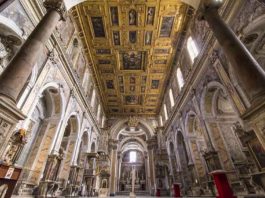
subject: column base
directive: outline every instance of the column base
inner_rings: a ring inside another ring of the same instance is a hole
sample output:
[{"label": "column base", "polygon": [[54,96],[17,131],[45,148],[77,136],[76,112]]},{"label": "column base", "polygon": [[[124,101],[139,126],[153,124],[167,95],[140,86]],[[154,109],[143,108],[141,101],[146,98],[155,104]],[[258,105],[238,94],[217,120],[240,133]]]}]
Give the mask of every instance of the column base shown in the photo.
[{"label": "column base", "polygon": [[129,197],[132,198],[136,198],[136,197],[135,193],[131,192],[130,193]]}]

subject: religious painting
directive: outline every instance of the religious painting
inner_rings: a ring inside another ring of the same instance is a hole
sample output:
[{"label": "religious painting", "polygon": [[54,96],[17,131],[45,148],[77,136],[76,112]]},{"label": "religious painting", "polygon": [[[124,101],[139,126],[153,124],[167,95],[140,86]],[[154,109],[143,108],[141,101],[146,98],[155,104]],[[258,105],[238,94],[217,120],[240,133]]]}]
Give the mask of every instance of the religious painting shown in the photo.
[{"label": "religious painting", "polygon": [[130,84],[135,84],[136,83],[136,79],[133,75],[131,78],[130,76]]},{"label": "religious painting", "polygon": [[170,53],[170,49],[166,48],[167,49],[163,48],[159,48],[161,49],[154,49],[154,53],[157,54],[169,54]]},{"label": "religious painting", "polygon": [[137,25],[137,12],[133,9],[129,11],[129,25]]},{"label": "religious painting", "polygon": [[106,80],[106,87],[109,89],[114,89],[114,84],[113,80]]},{"label": "religious painting", "polygon": [[111,50],[109,49],[96,49],[96,54],[101,54],[99,55],[103,54],[101,55],[106,54],[111,54]]},{"label": "religious painting", "polygon": [[105,33],[104,28],[103,21],[102,17],[91,17],[92,25],[93,25],[94,33],[95,37],[105,37]]},{"label": "religious painting", "polygon": [[154,63],[157,64],[166,64],[167,62],[167,60],[155,60]]},{"label": "religious painting", "polygon": [[114,26],[118,26],[119,25],[118,12],[118,8],[116,7],[110,7],[111,17],[112,25]]},{"label": "religious painting", "polygon": [[146,31],[145,36],[145,45],[151,45],[152,37],[152,33],[154,32],[150,31]]},{"label": "religious painting", "polygon": [[114,45],[120,45],[120,32],[118,31],[113,31],[113,37]]},{"label": "religious painting", "polygon": [[135,95],[126,95],[128,96],[124,96],[125,104],[128,105],[139,105],[140,103],[140,97]]},{"label": "religious painting", "polygon": [[143,52],[131,51],[129,52],[125,52],[121,54],[122,59],[121,57],[122,65],[124,70],[141,70],[143,68],[145,60],[145,54],[147,53]]},{"label": "religious painting", "polygon": [[135,31],[130,31],[129,34],[129,39],[130,43],[136,43],[137,39],[137,32]]},{"label": "religious painting", "polygon": [[133,92],[135,91],[135,86],[130,86],[130,91]]},{"label": "religious painting", "polygon": [[157,80],[152,80],[151,84],[151,88],[154,89],[158,89],[159,86],[159,82],[161,81]]},{"label": "religious painting", "polygon": [[174,17],[172,17],[166,16],[168,17],[163,17],[162,22],[161,28],[160,31],[160,37],[170,37],[173,25],[174,19]]},{"label": "religious painting", "polygon": [[149,25],[153,25],[154,21],[155,9],[155,7],[148,7],[147,14],[146,24]]},{"label": "religious painting", "polygon": [[103,64],[103,65],[107,64],[111,64],[111,61],[109,60],[103,59],[99,59],[98,62],[98,64]]},{"label": "religious painting", "polygon": [[252,153],[253,154],[258,165],[260,169],[265,169],[265,151],[263,147],[257,138],[255,138],[248,143],[248,144]]}]

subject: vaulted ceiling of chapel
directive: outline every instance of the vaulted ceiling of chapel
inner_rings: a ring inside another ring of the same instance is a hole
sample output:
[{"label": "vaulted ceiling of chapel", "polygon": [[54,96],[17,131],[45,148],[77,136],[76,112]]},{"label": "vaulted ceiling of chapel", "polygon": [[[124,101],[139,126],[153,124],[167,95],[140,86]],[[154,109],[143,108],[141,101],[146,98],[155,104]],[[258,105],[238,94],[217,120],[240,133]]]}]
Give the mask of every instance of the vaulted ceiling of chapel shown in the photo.
[{"label": "vaulted ceiling of chapel", "polygon": [[188,7],[179,0],[95,0],[93,1],[87,1],[73,8],[72,12],[79,30],[79,35],[83,42],[84,48],[88,59],[92,64],[93,69],[104,107],[105,112],[109,115],[147,115],[154,116],[159,112],[165,89],[171,73],[176,52],[176,45],[185,20]]}]

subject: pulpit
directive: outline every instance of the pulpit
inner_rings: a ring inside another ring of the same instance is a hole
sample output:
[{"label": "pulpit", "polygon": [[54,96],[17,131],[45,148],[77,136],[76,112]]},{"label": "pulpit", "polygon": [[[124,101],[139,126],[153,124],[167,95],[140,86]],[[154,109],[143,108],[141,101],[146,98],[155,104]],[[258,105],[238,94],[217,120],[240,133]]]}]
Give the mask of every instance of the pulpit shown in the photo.
[{"label": "pulpit", "polygon": [[13,191],[20,175],[21,171],[21,169],[16,167],[4,165],[5,164],[0,164],[0,194],[2,198],[7,197],[5,198],[11,197]]}]

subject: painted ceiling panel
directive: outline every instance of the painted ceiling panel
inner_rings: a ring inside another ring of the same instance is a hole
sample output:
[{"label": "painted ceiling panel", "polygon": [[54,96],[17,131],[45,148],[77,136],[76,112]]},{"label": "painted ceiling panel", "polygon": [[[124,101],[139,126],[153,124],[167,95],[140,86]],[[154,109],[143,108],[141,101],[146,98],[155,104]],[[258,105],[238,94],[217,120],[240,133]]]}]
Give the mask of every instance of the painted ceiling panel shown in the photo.
[{"label": "painted ceiling panel", "polygon": [[108,115],[147,115],[154,116],[159,112],[161,103],[171,69],[176,50],[174,44],[183,25],[187,6],[178,0],[95,0],[93,1],[86,1],[73,8],[72,12],[79,30],[79,35],[83,36],[84,47],[88,58],[92,63],[101,95],[105,110]]}]

